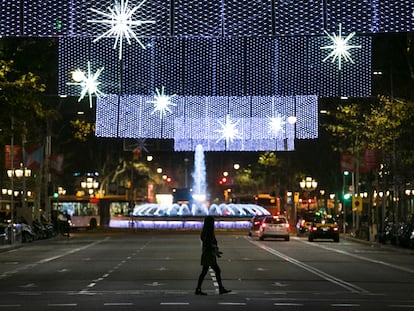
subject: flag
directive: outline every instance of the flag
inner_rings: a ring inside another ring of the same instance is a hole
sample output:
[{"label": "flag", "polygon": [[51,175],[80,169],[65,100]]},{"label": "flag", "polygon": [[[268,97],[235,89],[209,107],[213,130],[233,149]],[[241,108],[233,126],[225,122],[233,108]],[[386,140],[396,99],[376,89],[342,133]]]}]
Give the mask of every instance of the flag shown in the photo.
[{"label": "flag", "polygon": [[26,163],[26,167],[32,169],[36,169],[40,168],[43,162],[43,158],[44,150],[43,146],[35,146],[28,149],[27,150]]},{"label": "flag", "polygon": [[345,153],[345,152],[340,155],[341,172],[345,172],[346,171],[351,172],[355,172],[356,160],[354,156],[350,153]]},{"label": "flag", "polygon": [[363,162],[360,167],[360,171],[363,173],[367,173],[378,166],[380,159],[380,155],[378,151],[376,150],[367,149],[364,154],[364,158]]},{"label": "flag", "polygon": [[13,167],[11,167],[12,165],[11,148],[12,150],[11,145],[6,145],[4,146],[5,158],[5,169],[10,169],[19,168],[22,161],[22,150],[21,146],[15,145],[13,147]]},{"label": "flag", "polygon": [[64,157],[63,154],[59,154],[51,153],[49,157],[49,172],[53,174],[61,174],[63,171],[63,161]]}]

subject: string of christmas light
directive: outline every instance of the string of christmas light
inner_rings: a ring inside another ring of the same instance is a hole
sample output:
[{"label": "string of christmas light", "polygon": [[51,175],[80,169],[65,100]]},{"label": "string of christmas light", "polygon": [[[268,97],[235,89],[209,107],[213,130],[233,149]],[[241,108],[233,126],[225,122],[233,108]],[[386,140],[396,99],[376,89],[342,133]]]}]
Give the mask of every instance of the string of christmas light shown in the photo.
[{"label": "string of christmas light", "polygon": [[[340,22],[348,27],[343,30],[349,33],[353,31],[364,34],[388,32],[407,32],[414,31],[413,8],[412,0],[384,0],[356,1],[352,0],[336,1],[310,1],[306,0],[284,1],[254,1],[246,0],[234,1],[226,0],[201,2],[197,0],[179,1],[151,0],[139,9],[145,19],[158,21],[149,27],[142,27],[141,36],[177,36],[222,37],[285,36],[318,36],[323,35],[324,24],[329,32],[334,31]],[[44,0],[2,0],[0,11],[0,36],[50,37],[55,36],[82,37],[96,37],[100,31],[99,25],[86,22],[97,17],[91,15],[90,7],[106,13],[109,0],[93,0],[49,1],[46,6]],[[128,0],[131,4],[138,5],[140,0]],[[272,20],[272,15],[278,17]]]},{"label": "string of christmas light", "polygon": [[[202,144],[205,150],[223,151],[227,150],[242,151],[275,150],[294,150],[294,138],[316,138],[318,134],[317,96],[300,96],[288,97],[266,96],[240,96],[236,97],[216,96],[181,96],[177,95],[171,98],[171,112],[162,118],[153,113],[154,109],[153,104],[149,102],[153,97],[140,95],[125,95],[120,98],[120,105],[119,124],[115,123],[118,119],[117,110],[117,95],[104,95],[97,98],[96,125],[96,135],[100,137],[147,138],[174,139],[174,147],[176,151],[193,150],[197,144]],[[280,120],[277,132],[270,130],[273,120]]]}]

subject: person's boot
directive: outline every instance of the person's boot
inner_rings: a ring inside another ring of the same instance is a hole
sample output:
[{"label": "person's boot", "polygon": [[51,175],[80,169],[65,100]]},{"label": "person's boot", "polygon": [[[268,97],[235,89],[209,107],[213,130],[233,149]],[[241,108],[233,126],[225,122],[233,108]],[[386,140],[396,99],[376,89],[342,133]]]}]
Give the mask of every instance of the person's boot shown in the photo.
[{"label": "person's boot", "polygon": [[222,294],[230,293],[232,291],[224,288],[225,287],[221,287],[219,288],[219,292],[220,296]]},{"label": "person's boot", "polygon": [[195,295],[207,295],[207,293],[201,291],[201,288],[196,288],[195,293]]}]

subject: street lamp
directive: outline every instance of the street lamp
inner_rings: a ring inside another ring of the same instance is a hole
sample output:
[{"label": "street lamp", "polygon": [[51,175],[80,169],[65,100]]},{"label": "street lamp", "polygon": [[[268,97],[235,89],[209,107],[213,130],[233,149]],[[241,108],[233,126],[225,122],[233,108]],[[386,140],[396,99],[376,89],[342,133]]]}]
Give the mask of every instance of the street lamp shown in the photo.
[{"label": "street lamp", "polygon": [[81,181],[81,186],[83,189],[87,189],[88,192],[91,197],[99,186],[99,182],[94,179],[95,178],[89,177],[84,181]]},{"label": "street lamp", "polygon": [[308,200],[308,210],[310,210],[309,194],[317,188],[318,184],[316,180],[311,177],[306,177],[306,178],[301,180],[299,183],[299,185],[302,190],[302,191],[307,192]]},{"label": "street lamp", "polygon": [[[27,168],[21,163],[19,168],[15,169],[8,169],[7,172],[7,176],[13,180],[15,178],[22,179],[22,209],[23,213],[26,213],[27,201],[27,195],[26,178],[30,177],[31,175],[31,170]],[[12,192],[14,192],[16,197],[18,195],[19,191],[15,191],[12,188]],[[12,205],[12,213],[14,213],[13,202]],[[31,221],[31,217],[30,215],[30,220],[28,221]]]}]

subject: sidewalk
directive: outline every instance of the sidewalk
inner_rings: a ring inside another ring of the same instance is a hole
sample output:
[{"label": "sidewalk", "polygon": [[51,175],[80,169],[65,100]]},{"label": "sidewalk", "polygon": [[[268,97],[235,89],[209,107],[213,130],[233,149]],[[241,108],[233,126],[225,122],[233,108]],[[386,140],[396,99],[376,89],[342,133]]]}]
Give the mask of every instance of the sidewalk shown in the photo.
[{"label": "sidewalk", "polygon": [[1,244],[0,247],[0,253],[3,252],[9,251],[10,250],[19,248],[23,246],[23,243],[18,241],[17,241],[15,242],[13,243],[15,244]]},{"label": "sidewalk", "polygon": [[370,245],[371,247],[380,248],[392,250],[400,252],[411,253],[409,254],[414,254],[414,249],[406,248],[396,245],[388,244],[384,244],[377,241],[370,241],[357,238],[348,233],[344,234],[341,234],[341,238],[345,240],[349,240],[355,242],[363,244]]}]

